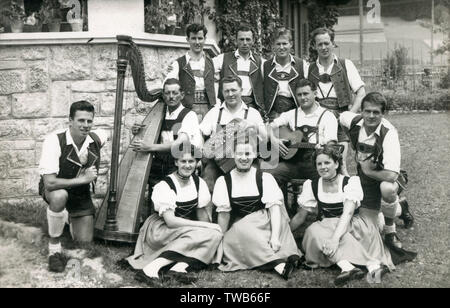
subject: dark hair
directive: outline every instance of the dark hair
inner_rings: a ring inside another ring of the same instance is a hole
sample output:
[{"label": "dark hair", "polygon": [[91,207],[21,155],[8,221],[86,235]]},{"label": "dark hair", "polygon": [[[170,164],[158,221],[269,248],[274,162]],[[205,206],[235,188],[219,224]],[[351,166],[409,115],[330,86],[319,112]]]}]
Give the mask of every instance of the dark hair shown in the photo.
[{"label": "dark hair", "polygon": [[328,28],[322,27],[320,27],[311,32],[310,36],[311,38],[311,45],[315,46],[315,39],[317,35],[319,35],[328,34],[330,37],[332,43],[334,44],[334,41],[335,35],[334,31]]},{"label": "dark hair", "polygon": [[286,36],[290,42],[291,40],[292,42],[293,38],[292,35],[291,30],[284,28],[277,28],[274,33],[273,40],[274,42],[281,37]]},{"label": "dark hair", "polygon": [[384,114],[387,109],[387,102],[385,98],[381,93],[377,92],[370,92],[362,99],[361,108],[362,112],[364,110],[364,106],[366,102],[367,102],[378,105],[382,108],[381,109],[382,113]]},{"label": "dark hair", "polygon": [[181,84],[179,80],[174,78],[170,78],[166,80],[163,85],[163,92],[164,90],[166,85],[175,85],[173,84],[179,85],[180,89],[180,91],[183,91],[181,87]]},{"label": "dark hair", "polygon": [[83,100],[75,102],[70,106],[70,110],[69,117],[71,119],[73,119],[77,111],[85,111],[93,113],[93,115],[95,114],[95,110],[93,105],[87,101]]},{"label": "dark hair", "polygon": [[242,89],[242,79],[235,75],[229,75],[227,76],[221,80],[222,86],[226,83],[230,83],[237,82],[240,88]]},{"label": "dark hair", "polygon": [[236,38],[239,31],[240,32],[252,32],[252,35],[254,35],[254,31],[253,30],[249,25],[245,24],[240,24],[236,32]]},{"label": "dark hair", "polygon": [[295,85],[295,90],[297,90],[299,88],[309,86],[313,92],[317,90],[317,88],[316,84],[311,81],[307,79],[303,78],[303,79],[298,80]]},{"label": "dark hair", "polygon": [[195,34],[201,31],[203,31],[204,36],[206,37],[207,32],[207,28],[203,25],[202,24],[198,24],[194,23],[195,24],[190,24],[186,29],[186,34],[187,38],[189,38],[191,33]]},{"label": "dark hair", "polygon": [[338,147],[335,146],[331,143],[315,150],[313,154],[312,160],[314,168],[318,168],[316,166],[317,157],[322,154],[326,155],[332,159],[333,161],[338,163],[339,165],[337,169],[337,173],[341,173],[342,165],[342,156],[341,152]]}]

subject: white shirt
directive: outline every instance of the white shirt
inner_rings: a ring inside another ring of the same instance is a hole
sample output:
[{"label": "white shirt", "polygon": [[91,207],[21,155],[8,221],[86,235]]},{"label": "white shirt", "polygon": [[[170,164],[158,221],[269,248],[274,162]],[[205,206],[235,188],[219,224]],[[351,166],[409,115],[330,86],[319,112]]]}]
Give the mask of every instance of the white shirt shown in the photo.
[{"label": "white shirt", "polygon": [[[181,187],[175,175],[173,174],[169,175],[173,181],[177,192],[176,194],[164,180],[154,186],[151,198],[154,204],[155,209],[161,217],[167,210],[175,210],[177,206],[175,202],[184,202],[191,201],[197,198],[197,193],[195,183],[192,177],[190,178],[190,182],[187,186]],[[198,208],[204,208],[211,202],[211,196],[206,183],[202,178],[199,178]]]},{"label": "white shirt", "polygon": [[[290,74],[292,68],[292,64],[296,62],[295,58],[291,55],[290,56],[291,61],[289,62],[284,66],[280,64],[276,61],[276,57],[273,57],[273,62],[276,66],[274,68],[276,72],[284,72],[288,74]],[[279,87],[277,95],[285,96],[286,97],[292,97],[293,95],[289,86],[289,80],[284,80],[286,81],[278,81],[278,87]],[[306,61],[302,60],[303,64],[304,74],[308,73],[307,72],[308,67]],[[264,62],[261,66],[261,71],[264,77]]]},{"label": "white shirt", "polygon": [[[45,141],[44,139],[42,150],[39,167],[39,171],[40,175],[57,174],[60,172],[59,165],[59,161],[61,154],[61,149],[58,137],[57,135],[65,131],[67,145],[72,145],[82,165],[87,164],[88,154],[88,148],[89,144],[95,141],[88,135],[85,140],[80,150],[74,142],[69,129],[62,129],[54,132],[46,136]],[[100,140],[102,146],[105,144],[108,138],[108,134],[102,130],[96,130],[92,133],[96,133]]]},{"label": "white shirt", "polygon": [[[358,139],[358,142],[364,143],[370,145],[375,145],[376,139],[376,135],[380,136],[381,125],[382,125],[389,129],[388,133],[386,135],[382,146],[383,148],[383,161],[384,169],[399,173],[401,164],[401,149],[397,130],[389,121],[383,118],[380,124],[375,131],[371,135],[367,135],[366,131],[363,126],[364,121],[362,118],[356,125],[361,127]],[[352,112],[347,111],[340,114],[340,122],[345,128],[349,129],[352,121],[354,117],[359,115]]]},{"label": "white shirt", "polygon": [[[332,113],[327,111],[323,115],[318,127],[319,137],[319,144],[325,144],[332,140],[337,141],[337,136],[338,122],[336,118]],[[317,104],[318,108],[314,112],[310,114],[305,114],[301,108],[298,108],[297,123],[297,127],[305,125],[312,126],[316,126],[319,119],[322,114],[326,109],[322,107]],[[286,112],[283,112],[278,118],[274,119],[272,125],[276,127],[285,126],[289,126],[291,130],[295,131],[295,108]],[[309,143],[318,143],[316,139],[316,132],[309,137]]]},{"label": "white shirt", "polygon": [[240,108],[236,112],[232,113],[228,108],[225,102],[219,105],[215,105],[205,116],[201,124],[200,125],[200,129],[203,135],[210,136],[217,131],[217,123],[219,116],[220,110],[223,109],[221,118],[220,125],[226,125],[234,119],[244,119],[246,109],[248,109],[247,121],[256,125],[259,127],[264,126],[264,122],[260,114],[255,108],[249,107],[244,103],[242,101]]},{"label": "white shirt", "polygon": [[[238,172],[235,168],[230,172],[232,179],[232,198],[251,196],[259,196],[257,185],[255,180],[256,172],[256,168],[252,167],[249,172],[244,173]],[[262,175],[262,185],[263,187],[262,202],[267,209],[275,205],[283,206],[283,194],[276,181],[272,175],[264,172]],[[217,208],[217,212],[230,212],[231,210],[230,201],[228,196],[228,192],[224,176],[220,176],[216,182],[213,192],[212,201]]]},{"label": "white shirt", "polygon": [[[189,138],[190,142],[194,145],[198,147],[202,147],[203,139],[201,134],[197,116],[194,111],[189,111],[184,118],[180,125],[181,125],[178,134],[185,133]],[[163,144],[172,143],[174,140],[173,130],[169,131],[161,131],[161,143]],[[171,113],[167,109],[165,117],[166,120],[173,120],[177,119],[180,113],[184,108],[181,104],[176,110]]]},{"label": "white shirt", "polygon": [[[193,60],[189,54],[189,52],[185,54],[187,64],[189,64],[192,70],[195,71],[197,70],[202,72],[203,73],[205,69],[205,57],[204,53],[203,53],[201,58],[197,61]],[[172,70],[168,73],[166,78],[165,80],[173,78],[178,80],[179,78],[179,73],[180,67],[179,69],[178,61],[174,61],[171,65],[172,66]],[[195,84],[195,90],[197,91],[201,91],[205,90],[205,84],[204,79],[205,78],[201,77],[194,76]]]},{"label": "white shirt", "polygon": [[[245,59],[240,55],[238,50],[234,51],[234,55],[237,60],[237,70],[240,71],[250,72],[250,64],[252,61],[256,64],[256,60],[250,51],[250,57],[247,59]],[[238,75],[242,81],[242,96],[251,96],[253,92],[250,80],[250,76]],[[215,69],[216,76],[216,80],[220,79],[219,75],[222,69],[223,65],[224,58],[224,54],[221,54],[214,58],[213,57],[213,61]],[[262,64],[266,61],[262,58]]]},{"label": "white shirt", "polygon": [[[349,178],[348,184],[344,188],[343,193],[339,188],[339,191],[335,193],[327,193],[323,191],[323,184],[322,178],[319,179],[318,186],[318,196],[321,202],[328,203],[338,203],[348,201],[352,201],[356,203],[356,208],[360,207],[360,203],[363,199],[364,195],[360,181],[360,178],[357,176],[353,176]],[[303,184],[302,193],[298,197],[297,201],[300,206],[310,212],[314,212],[318,205],[318,203],[314,195],[312,188],[312,180],[308,180]],[[344,176],[339,175],[339,186],[341,189],[344,177]]]},{"label": "white shirt", "polygon": [[[351,89],[355,94],[359,89],[365,85],[360,76],[357,69],[351,60],[345,59],[345,65],[347,72],[347,76]],[[333,86],[332,82],[325,83],[319,82],[318,87],[317,94],[318,98],[328,98],[326,97],[334,98],[338,98],[334,87]],[[337,63],[338,59],[339,58],[334,54],[333,63],[329,66],[327,70],[319,63],[319,59],[315,60],[319,71],[319,75],[326,74],[324,73],[331,75],[331,73],[335,63]],[[309,64],[308,67],[305,71],[306,78],[308,78]]]}]

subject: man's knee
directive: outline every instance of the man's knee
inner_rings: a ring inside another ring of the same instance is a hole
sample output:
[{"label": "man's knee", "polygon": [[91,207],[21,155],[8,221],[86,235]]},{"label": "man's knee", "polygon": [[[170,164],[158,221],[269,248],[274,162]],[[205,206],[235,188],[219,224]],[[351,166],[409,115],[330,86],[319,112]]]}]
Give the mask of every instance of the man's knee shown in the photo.
[{"label": "man's knee", "polygon": [[72,236],[75,241],[80,242],[91,242],[93,241],[94,219],[93,215],[88,215],[90,216],[85,216],[77,218],[71,218],[72,222],[71,221],[72,227]]},{"label": "man's knee", "polygon": [[68,192],[63,189],[59,189],[61,190],[56,190],[50,192],[46,190],[45,192],[45,196],[49,202],[49,207],[51,211],[56,212],[62,212],[65,208],[66,204],[68,200]]},{"label": "man's knee", "polygon": [[398,188],[398,184],[396,183],[386,182],[382,182],[380,185],[380,189],[383,199],[388,202],[394,202],[397,196]]}]

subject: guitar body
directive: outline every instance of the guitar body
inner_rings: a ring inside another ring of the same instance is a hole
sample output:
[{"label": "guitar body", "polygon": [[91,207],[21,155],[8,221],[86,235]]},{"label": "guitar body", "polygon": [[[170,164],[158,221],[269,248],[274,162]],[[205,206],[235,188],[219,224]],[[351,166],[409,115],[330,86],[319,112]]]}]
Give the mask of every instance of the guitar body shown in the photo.
[{"label": "guitar body", "polygon": [[302,142],[304,135],[302,131],[296,130],[298,131],[293,131],[287,126],[280,126],[279,129],[279,139],[284,139],[288,141],[284,143],[288,148],[288,153],[282,156],[280,152],[280,157],[284,160],[289,160],[293,158],[297,153],[299,149],[315,149],[316,144],[306,142]]}]

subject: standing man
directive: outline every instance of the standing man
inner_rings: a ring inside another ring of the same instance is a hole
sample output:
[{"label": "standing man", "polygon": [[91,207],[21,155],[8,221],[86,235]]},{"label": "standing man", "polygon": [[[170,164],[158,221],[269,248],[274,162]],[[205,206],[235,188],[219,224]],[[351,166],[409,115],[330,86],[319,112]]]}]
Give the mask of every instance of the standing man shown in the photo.
[{"label": "standing man", "polygon": [[241,25],[238,29],[236,38],[238,47],[237,51],[221,54],[213,59],[216,74],[220,75],[219,84],[218,97],[222,102],[224,101],[222,85],[220,82],[224,77],[232,75],[237,76],[242,80],[242,99],[247,105],[256,109],[264,116],[263,78],[261,72],[261,66],[264,61],[259,55],[252,53],[252,49],[254,44],[254,37],[252,29],[245,25]]},{"label": "standing man", "polygon": [[[177,79],[167,79],[164,84],[162,97],[166,106],[165,118],[162,125],[160,137],[158,144],[146,144],[141,140],[134,140],[130,145],[136,152],[153,152],[154,156],[148,181],[149,185],[149,196],[151,196],[154,185],[162,180],[177,169],[175,164],[175,160],[171,153],[171,148],[178,149],[180,145],[190,143],[199,148],[202,143],[202,139],[199,126],[198,119],[195,113],[182,105],[184,93]],[[134,125],[132,129],[133,134],[137,134],[142,127],[141,125]]]},{"label": "standing man", "polygon": [[93,204],[90,192],[91,183],[93,187],[97,178],[100,162],[100,150],[107,140],[107,134],[102,131],[91,131],[94,118],[94,106],[86,101],[77,101],[70,106],[69,128],[51,133],[44,140],[39,168],[41,177],[39,185],[39,193],[49,205],[47,209],[47,218],[50,238],[49,243],[49,271],[56,272],[63,272],[66,265],[66,258],[63,254],[60,240],[67,218],[67,211],[70,218],[73,241],[84,242],[91,242],[93,238],[95,208]]},{"label": "standing man", "polygon": [[[255,109],[246,105],[241,99],[242,91],[242,82],[238,76],[227,76],[221,81],[222,83],[223,94],[225,101],[220,105],[216,106],[208,112],[201,124],[200,127],[202,133],[205,138],[211,137],[214,134],[219,130],[223,128],[234,119],[240,119],[245,120],[245,125],[248,127],[254,127],[263,138],[265,138],[265,129],[263,120],[259,112]],[[203,171],[203,177],[212,193],[216,179],[223,174],[214,160],[210,158],[207,162]]]},{"label": "standing man", "polygon": [[192,24],[187,27],[186,33],[187,37],[187,41],[190,45],[190,50],[184,55],[171,64],[169,68],[169,72],[166,79],[178,79],[184,92],[183,105],[187,108],[193,110],[198,116],[200,122],[207,112],[215,105],[216,101],[214,78],[214,65],[210,57],[206,55],[203,49],[207,32],[205,25],[196,24]]},{"label": "standing man", "polygon": [[[318,88],[318,100],[321,106],[330,110],[339,118],[340,113],[350,110],[355,113],[359,112],[361,105],[361,101],[365,94],[364,84],[354,64],[350,60],[338,58],[333,52],[335,46],[334,37],[334,32],[326,28],[317,28],[311,34],[312,41],[311,44],[318,54],[318,59],[308,67],[307,78],[313,82]],[[348,176],[346,161],[349,140],[342,128],[343,127],[339,127],[338,134],[338,142],[344,146],[342,171],[344,175]]]},{"label": "standing man", "polygon": [[406,200],[399,202],[398,191],[405,183],[404,179],[400,172],[401,153],[399,140],[397,131],[393,125],[383,117],[386,110],[386,101],[382,94],[375,92],[371,92],[362,99],[362,115],[346,111],[340,117],[340,122],[349,132],[350,141],[356,152],[357,168],[364,194],[361,206],[366,208],[383,211],[385,219],[385,243],[390,247],[401,248],[401,244],[396,234],[395,217],[400,217],[404,222],[406,226],[411,226],[414,219],[409,210]]},{"label": "standing man", "polygon": [[[303,134],[303,142],[306,142],[319,145],[325,145],[330,142],[337,142],[337,136],[338,122],[334,115],[319,105],[316,101],[316,88],[313,82],[306,79],[300,79],[296,85],[295,92],[296,99],[299,103],[300,107],[294,109],[283,113],[271,123],[272,129],[278,128],[282,126],[288,126],[291,131],[301,131]],[[293,179],[314,179],[318,177],[317,170],[312,162],[312,156],[315,149],[299,149],[295,156],[288,160],[279,162],[276,168],[266,170],[273,175],[282,190],[285,197],[285,201],[287,201],[287,182]],[[272,130],[271,135],[272,146],[278,147],[282,155],[287,153],[288,149],[278,137],[274,135]]]},{"label": "standing man", "polygon": [[304,72],[307,67],[305,61],[295,56],[291,55],[292,47],[292,36],[290,31],[283,28],[276,31],[275,36],[275,40],[273,48],[275,52],[275,56],[263,64],[262,69],[264,80],[264,99],[265,109],[270,121],[274,120],[281,113],[297,108],[299,104],[295,95],[295,82],[304,78]]}]

